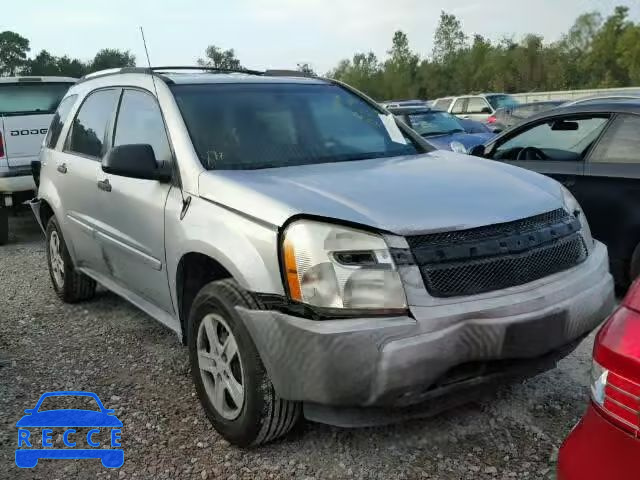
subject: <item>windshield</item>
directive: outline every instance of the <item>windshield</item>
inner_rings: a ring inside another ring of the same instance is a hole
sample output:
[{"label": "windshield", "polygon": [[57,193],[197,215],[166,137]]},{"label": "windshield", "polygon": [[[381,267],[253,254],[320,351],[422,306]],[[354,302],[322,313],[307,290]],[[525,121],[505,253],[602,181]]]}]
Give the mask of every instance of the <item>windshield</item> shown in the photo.
[{"label": "windshield", "polygon": [[413,129],[422,136],[428,136],[449,134],[464,131],[463,125],[452,115],[446,112],[434,111],[432,112],[418,113],[408,115]]},{"label": "windshield", "polygon": [[510,108],[520,104],[513,96],[507,95],[491,95],[486,97],[489,102],[495,111],[496,110],[502,108]]},{"label": "windshield", "polygon": [[0,84],[0,114],[9,115],[42,114],[50,114],[54,113],[60,101],[73,83],[46,83],[34,82],[30,83]]},{"label": "windshield", "polygon": [[171,87],[188,129],[196,151],[206,169],[257,169],[365,159],[415,154],[423,150],[401,133],[392,116],[386,116],[359,97],[338,86],[326,84],[201,84],[175,85]]}]

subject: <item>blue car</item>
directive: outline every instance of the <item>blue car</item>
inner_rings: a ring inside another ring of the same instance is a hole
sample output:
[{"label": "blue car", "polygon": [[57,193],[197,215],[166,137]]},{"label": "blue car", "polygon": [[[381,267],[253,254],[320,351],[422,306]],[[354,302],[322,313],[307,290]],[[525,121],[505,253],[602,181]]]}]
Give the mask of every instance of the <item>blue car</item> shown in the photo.
[{"label": "blue car", "polygon": [[496,135],[483,125],[477,122],[460,119],[446,112],[425,107],[393,107],[387,109],[393,114],[409,126],[438,149],[455,151],[459,153],[467,153],[474,147],[488,141]]},{"label": "blue car", "polygon": [[[76,391],[47,392],[42,395],[33,409],[25,409],[26,414],[17,422],[18,432],[18,448],[15,452],[15,461],[17,466],[23,468],[31,468],[36,466],[39,459],[74,459],[99,458],[104,466],[108,468],[117,468],[122,466],[124,461],[123,449],[114,447],[120,447],[120,428],[124,425],[114,414],[114,410],[105,408],[96,393]],[[99,410],[79,409],[67,409],[39,410],[46,398],[59,396],[80,397],[90,397],[95,401]],[[99,428],[110,429],[110,449],[98,448],[101,444],[93,438],[100,433]],[[59,449],[53,448],[52,435],[52,427],[63,429],[63,439],[65,446],[70,447]],[[82,437],[73,427],[82,428],[91,427],[86,436],[86,442],[90,448],[74,448]],[[28,428],[42,428],[41,438],[32,435]]]}]

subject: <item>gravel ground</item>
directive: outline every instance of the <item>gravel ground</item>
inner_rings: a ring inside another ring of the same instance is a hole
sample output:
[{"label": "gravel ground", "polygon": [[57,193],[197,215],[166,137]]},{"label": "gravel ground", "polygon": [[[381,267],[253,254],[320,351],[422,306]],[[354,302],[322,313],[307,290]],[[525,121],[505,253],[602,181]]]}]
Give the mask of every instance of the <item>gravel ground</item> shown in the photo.
[{"label": "gravel ground", "polygon": [[[554,370],[521,384],[503,387],[493,398],[445,413],[437,417],[389,427],[345,430],[307,422],[285,439],[256,450],[245,451],[232,447],[212,429],[194,393],[186,352],[172,332],[112,294],[101,290],[94,301],[74,306],[61,304],[52,290],[46,266],[43,239],[29,214],[12,219],[13,234],[9,245],[0,248],[0,479],[124,478],[263,479],[291,478],[434,479],[553,479],[558,446],[581,415],[585,405],[592,336]],[[26,408],[31,408],[45,390],[93,390],[123,422],[122,442],[125,453],[125,465],[119,470],[104,469],[98,460],[67,461],[42,459],[34,470],[17,469],[13,459],[17,435],[15,424]]]}]

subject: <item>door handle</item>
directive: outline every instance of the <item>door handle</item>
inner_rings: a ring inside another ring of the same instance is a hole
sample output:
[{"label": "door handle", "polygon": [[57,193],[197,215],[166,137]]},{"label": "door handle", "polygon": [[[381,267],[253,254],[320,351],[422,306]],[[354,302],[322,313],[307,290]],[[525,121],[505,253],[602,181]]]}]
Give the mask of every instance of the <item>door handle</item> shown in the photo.
[{"label": "door handle", "polygon": [[67,172],[67,168],[65,163],[63,163],[57,166],[57,171],[63,174],[66,174]]},{"label": "door handle", "polygon": [[112,187],[108,179],[104,179],[106,180],[98,181],[97,184],[98,188],[106,192],[110,192],[112,191]]}]

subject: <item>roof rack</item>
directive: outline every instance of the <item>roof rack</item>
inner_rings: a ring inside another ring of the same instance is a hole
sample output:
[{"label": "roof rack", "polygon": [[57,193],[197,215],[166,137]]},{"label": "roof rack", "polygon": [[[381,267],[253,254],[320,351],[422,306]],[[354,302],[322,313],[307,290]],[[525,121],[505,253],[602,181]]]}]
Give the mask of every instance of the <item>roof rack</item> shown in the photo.
[{"label": "roof rack", "polygon": [[262,75],[276,77],[280,76],[293,77],[299,77],[314,78],[315,76],[311,74],[299,71],[300,70],[280,69],[267,69]]},{"label": "roof rack", "polygon": [[158,67],[150,67],[149,70],[155,71],[187,70],[205,71],[215,73],[241,73],[255,75],[262,75],[265,73],[260,71],[240,68],[236,69],[232,69],[220,68],[204,66],[160,66]]},{"label": "roof rack", "polygon": [[239,68],[237,69],[228,69],[204,66],[158,66],[156,67],[125,67],[106,69],[90,73],[82,77],[78,82],[79,83],[89,80],[105,76],[120,74],[131,73],[154,75],[160,77],[166,82],[171,83],[171,80],[162,74],[174,71],[195,71],[224,74],[227,73],[236,73],[249,75],[268,76],[278,77],[278,76],[301,77],[312,78],[314,76],[297,70],[275,69],[263,71]]}]

